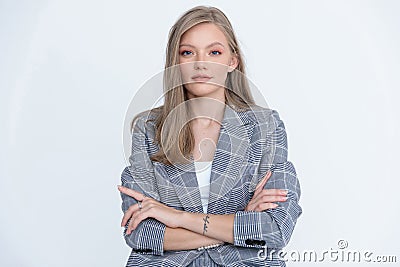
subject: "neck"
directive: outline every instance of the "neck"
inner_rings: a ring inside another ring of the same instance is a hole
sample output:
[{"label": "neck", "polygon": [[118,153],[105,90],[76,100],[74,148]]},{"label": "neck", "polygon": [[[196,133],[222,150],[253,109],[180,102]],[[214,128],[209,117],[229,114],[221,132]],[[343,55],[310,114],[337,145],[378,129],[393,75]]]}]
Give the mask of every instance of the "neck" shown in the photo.
[{"label": "neck", "polygon": [[191,118],[198,123],[203,127],[209,127],[212,123],[216,121],[216,122],[221,123],[224,115],[225,107],[225,102],[213,98],[205,97],[196,97],[188,100],[189,107],[191,111]]}]

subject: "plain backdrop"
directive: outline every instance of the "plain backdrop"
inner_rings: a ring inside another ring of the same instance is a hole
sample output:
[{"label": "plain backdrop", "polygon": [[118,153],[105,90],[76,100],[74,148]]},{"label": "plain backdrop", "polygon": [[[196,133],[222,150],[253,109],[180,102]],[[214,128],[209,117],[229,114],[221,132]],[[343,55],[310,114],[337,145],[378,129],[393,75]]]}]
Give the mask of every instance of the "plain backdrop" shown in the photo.
[{"label": "plain backdrop", "polygon": [[[243,50],[250,79],[258,86],[270,107],[278,111],[286,126],[289,145],[289,159],[295,165],[302,188],[301,205],[303,209],[287,250],[314,250],[321,255],[325,250],[338,249],[338,240],[346,240],[349,249],[363,251],[368,250],[377,255],[396,255],[399,262],[400,177],[398,172],[400,125],[399,121],[400,57],[400,1],[379,0],[233,1],[9,1],[1,0],[0,5],[0,153],[1,157],[0,182],[0,266],[42,267],[47,266],[124,266],[130,250],[122,238],[120,199],[117,189],[121,172],[126,165],[122,138],[126,111],[136,91],[163,68],[168,31],[178,17],[191,7],[202,4],[218,6],[230,18]],[[314,266],[357,265],[326,260]],[[306,262],[288,262],[288,266],[311,266]],[[367,266],[394,266],[394,264],[369,264]]]}]

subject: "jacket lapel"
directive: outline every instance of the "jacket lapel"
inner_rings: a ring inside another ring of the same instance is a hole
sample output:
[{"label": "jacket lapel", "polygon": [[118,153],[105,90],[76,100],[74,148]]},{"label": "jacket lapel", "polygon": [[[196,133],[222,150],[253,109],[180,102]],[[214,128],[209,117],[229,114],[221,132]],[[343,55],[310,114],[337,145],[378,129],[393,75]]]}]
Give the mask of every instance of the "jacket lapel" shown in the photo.
[{"label": "jacket lapel", "polygon": [[212,166],[210,181],[210,191],[208,209],[208,213],[221,214],[225,214],[230,195],[231,190],[235,185],[239,177],[243,162],[246,157],[249,145],[248,128],[254,125],[247,123],[249,122],[243,123],[239,117],[237,112],[228,106],[226,106],[224,116],[221,127],[220,134],[216,149]]},{"label": "jacket lapel", "polygon": [[184,164],[164,165],[177,196],[179,199],[185,211],[198,213],[202,213],[203,209],[201,201],[200,191],[198,187],[198,184],[194,166],[194,162],[189,164]]},{"label": "jacket lapel", "polygon": [[[237,112],[227,105],[226,105],[223,119],[221,125],[218,141],[212,165],[210,181],[210,191],[208,209],[208,213],[221,214],[225,213],[231,190],[235,185],[246,154],[249,146],[248,127],[255,127],[250,123],[243,123],[239,117]],[[194,163],[192,162],[188,164],[163,165],[178,197],[185,211],[199,213],[203,213],[202,203],[195,170]]]}]

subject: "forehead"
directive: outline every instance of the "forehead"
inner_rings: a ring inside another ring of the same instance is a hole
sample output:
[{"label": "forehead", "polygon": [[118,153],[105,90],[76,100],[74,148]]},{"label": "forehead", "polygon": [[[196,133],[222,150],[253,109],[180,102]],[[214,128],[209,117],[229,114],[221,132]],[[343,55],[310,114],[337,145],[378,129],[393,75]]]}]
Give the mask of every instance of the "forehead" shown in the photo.
[{"label": "forehead", "polygon": [[224,46],[228,46],[228,42],[224,33],[220,29],[219,27],[212,23],[201,23],[195,26],[194,26],[183,34],[180,41],[180,44],[190,44],[196,47],[205,47],[211,43],[216,42],[216,41],[221,42]]}]

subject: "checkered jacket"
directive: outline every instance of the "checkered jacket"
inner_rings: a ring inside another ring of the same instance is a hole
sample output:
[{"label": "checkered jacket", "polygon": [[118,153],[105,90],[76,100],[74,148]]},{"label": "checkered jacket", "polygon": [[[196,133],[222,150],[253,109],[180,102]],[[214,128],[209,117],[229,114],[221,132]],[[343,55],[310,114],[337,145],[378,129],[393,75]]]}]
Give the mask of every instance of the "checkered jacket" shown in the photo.
[{"label": "checkered jacket", "polygon": [[[247,111],[237,111],[230,107],[226,106],[212,166],[210,181],[210,191],[208,209],[208,214],[234,214],[234,243],[205,250],[163,251],[163,244],[165,225],[151,217],[141,222],[134,232],[128,235],[124,232],[125,241],[132,249],[126,266],[186,266],[203,253],[207,253],[215,263],[224,266],[285,266],[284,262],[275,254],[260,258],[260,251],[280,250],[288,243],[297,220],[303,211],[298,203],[300,196],[300,187],[293,164],[287,158],[287,138],[284,125],[277,111],[256,106]],[[167,165],[157,162],[151,161],[149,157],[158,151],[159,147],[154,141],[155,133],[155,126],[151,111],[140,113],[136,121],[132,136],[132,151],[129,160],[131,164],[122,171],[122,185],[141,192],[171,207],[190,212],[203,213],[194,164],[183,164]],[[288,189],[288,201],[278,203],[277,208],[260,212],[243,211],[253,195],[255,188],[269,169],[273,173],[264,188]],[[121,193],[123,213],[137,200]]]}]

